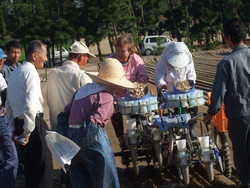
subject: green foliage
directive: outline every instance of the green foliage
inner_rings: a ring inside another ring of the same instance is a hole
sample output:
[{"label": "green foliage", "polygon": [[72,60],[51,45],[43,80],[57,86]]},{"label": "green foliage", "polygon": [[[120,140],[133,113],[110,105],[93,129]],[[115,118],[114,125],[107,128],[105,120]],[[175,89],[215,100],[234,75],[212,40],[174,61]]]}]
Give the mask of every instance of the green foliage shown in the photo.
[{"label": "green foliage", "polygon": [[[175,38],[179,41],[185,40],[185,42],[191,51],[196,48],[193,43],[206,46],[202,49],[214,49],[216,46],[215,37],[219,32],[223,37],[222,26],[227,19],[238,16],[246,25],[249,33],[250,31],[250,0],[150,0],[80,0],[76,1],[72,0],[59,0],[55,1],[49,0],[35,0],[31,1],[23,0],[17,0],[13,1],[7,0],[2,0],[0,4],[0,47],[2,47],[7,43],[9,38],[18,39],[24,47],[22,54],[25,54],[26,48],[30,41],[36,39],[42,40],[47,44],[49,48],[54,45],[64,46],[67,50],[72,41],[84,38],[87,46],[98,44],[103,38],[108,38],[111,46],[113,41],[119,36],[130,32],[134,39],[138,51],[141,46],[141,39],[146,35],[160,35],[165,32],[169,33],[171,38]],[[162,49],[158,44],[152,53],[160,54]],[[165,18],[159,21],[160,16]],[[99,55],[102,55],[100,50]]]},{"label": "green foliage", "polygon": [[156,40],[157,46],[153,46],[153,50],[151,50],[151,52],[154,56],[158,56],[161,55],[161,54],[163,51],[165,47],[160,45],[162,44],[163,41],[163,38],[161,37],[157,37],[157,42]]},{"label": "green foliage", "polygon": [[21,63],[26,60],[26,57],[24,48],[22,48],[21,55],[18,61],[19,62]]},{"label": "green foliage", "polygon": [[5,38],[7,34],[5,19],[5,17],[7,10],[8,10],[6,5],[2,4],[0,6],[0,48],[3,48],[5,43],[7,42],[7,39]]},{"label": "green foliage", "polygon": [[187,45],[188,48],[190,52],[198,51],[198,48],[194,45]]},{"label": "green foliage", "polygon": [[203,50],[215,50],[217,47],[218,42],[216,41],[211,43],[205,44],[207,45],[203,47]]}]

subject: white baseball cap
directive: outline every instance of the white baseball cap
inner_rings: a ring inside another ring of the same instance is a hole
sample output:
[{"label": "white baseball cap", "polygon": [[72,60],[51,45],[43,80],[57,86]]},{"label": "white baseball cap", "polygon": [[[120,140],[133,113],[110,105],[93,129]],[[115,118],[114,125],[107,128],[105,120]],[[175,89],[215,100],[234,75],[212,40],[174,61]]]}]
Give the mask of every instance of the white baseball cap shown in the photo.
[{"label": "white baseball cap", "polygon": [[87,46],[82,42],[77,41],[75,42],[69,47],[70,51],[69,53],[82,54],[88,54],[92,56],[93,57],[97,57],[91,53],[90,52]]}]

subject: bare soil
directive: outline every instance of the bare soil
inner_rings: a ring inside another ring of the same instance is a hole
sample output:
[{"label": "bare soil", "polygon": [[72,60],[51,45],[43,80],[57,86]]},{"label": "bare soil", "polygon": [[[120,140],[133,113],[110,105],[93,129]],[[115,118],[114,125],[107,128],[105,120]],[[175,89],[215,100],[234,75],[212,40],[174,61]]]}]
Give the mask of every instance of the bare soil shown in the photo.
[{"label": "bare soil", "polygon": [[[140,164],[141,173],[138,177],[131,173],[126,174],[128,175],[124,175],[127,171],[125,166],[121,164],[121,157],[116,157],[115,159],[119,177],[120,183],[122,188],[131,187],[139,187],[143,188],[150,187],[160,187],[165,184],[176,182],[180,187],[182,186],[177,178],[172,172],[167,169],[162,172],[158,171],[154,171],[151,166],[143,168],[148,165],[144,162]],[[46,96],[47,91],[46,82],[46,77],[49,73],[50,69],[39,69],[38,71],[41,78],[41,86],[42,92],[44,99],[44,118],[46,122],[50,128],[49,115],[49,110],[47,104],[47,100]],[[190,170],[190,176],[193,187],[214,187],[206,181],[201,175],[197,175],[197,171]],[[109,123],[104,127],[110,139],[112,146],[114,152],[120,152],[120,148],[112,126],[111,122],[107,122]],[[56,161],[53,158],[54,178],[54,188],[59,188],[60,176],[60,168]],[[89,63],[85,69],[85,71],[97,71],[98,69],[99,57],[95,58],[91,58],[92,63]],[[110,54],[110,53],[107,41],[101,42],[102,53]],[[15,188],[24,188],[24,180],[18,180]],[[207,112],[207,106],[199,106],[199,112]],[[156,96],[156,88],[153,84],[148,84],[150,90],[151,88]],[[202,56],[202,52],[200,58],[204,60],[208,60],[214,56]],[[96,54],[97,50],[96,47],[91,47],[90,50],[92,53]],[[153,72],[150,67],[146,67],[149,73]],[[232,145],[229,140],[230,150],[232,155]],[[195,56],[199,56],[199,52],[195,52]],[[235,184],[231,183],[230,187],[235,187]],[[250,46],[250,41],[248,40],[246,44]],[[217,46],[225,48],[223,44]],[[227,54],[223,54],[221,59]],[[144,58],[145,62],[149,58]],[[104,45],[107,48],[103,48]],[[130,170],[132,167],[130,164]],[[209,52],[205,54],[209,54]],[[224,178],[220,178],[221,180]]]}]

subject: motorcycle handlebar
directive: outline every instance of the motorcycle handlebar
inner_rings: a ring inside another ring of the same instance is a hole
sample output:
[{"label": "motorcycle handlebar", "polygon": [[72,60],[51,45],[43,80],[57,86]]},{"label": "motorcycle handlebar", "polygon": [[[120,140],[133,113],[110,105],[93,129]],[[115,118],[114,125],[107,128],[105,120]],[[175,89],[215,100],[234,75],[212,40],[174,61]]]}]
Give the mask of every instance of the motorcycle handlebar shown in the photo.
[{"label": "motorcycle handlebar", "polygon": [[205,117],[207,114],[205,113],[199,113],[199,114],[195,116],[188,121],[189,124],[192,124],[194,122],[201,116]]}]

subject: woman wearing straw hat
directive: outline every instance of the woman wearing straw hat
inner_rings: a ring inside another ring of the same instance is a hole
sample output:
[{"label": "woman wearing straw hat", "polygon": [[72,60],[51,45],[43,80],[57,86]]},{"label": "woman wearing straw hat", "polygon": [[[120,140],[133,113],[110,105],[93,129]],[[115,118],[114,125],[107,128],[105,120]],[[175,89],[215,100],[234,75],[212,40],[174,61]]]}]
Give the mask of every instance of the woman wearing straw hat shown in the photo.
[{"label": "woman wearing straw hat", "polygon": [[[110,58],[116,58],[121,64],[123,68],[124,73],[123,73],[125,78],[134,83],[142,83],[146,84],[149,79],[144,63],[140,56],[135,53],[134,54],[135,46],[134,41],[131,35],[130,34],[126,34],[126,35],[120,37],[115,40],[114,45],[115,49],[115,53],[112,54],[107,57]],[[121,148],[123,150],[127,148],[126,143],[125,145],[122,116],[120,113],[114,113],[114,114],[111,118],[112,123]],[[121,98],[125,96],[126,91],[122,88],[116,92],[115,97],[117,98]]]},{"label": "woman wearing straw hat", "polygon": [[81,147],[81,149],[76,156],[72,159],[70,167],[73,188],[88,187],[107,187],[111,188],[120,187],[113,152],[107,135],[104,129],[105,124],[108,122],[113,113],[113,96],[119,88],[137,88],[134,84],[128,80],[123,75],[123,68],[118,60],[111,58],[103,61],[100,67],[99,74],[97,75],[87,73],[92,79],[94,83],[89,83],[79,89],[74,95],[70,103],[65,107],[64,112],[66,113],[70,113],[69,120],[69,127],[66,136],[72,140]]},{"label": "woman wearing straw hat", "polygon": [[178,81],[191,80],[195,81],[196,79],[196,75],[193,61],[192,56],[189,50],[185,44],[186,43],[180,42],[172,42],[168,45],[167,45],[161,55],[161,57],[158,62],[156,66],[155,73],[155,79],[154,77],[155,84],[158,90],[167,90],[168,88],[167,83],[173,83]]}]

